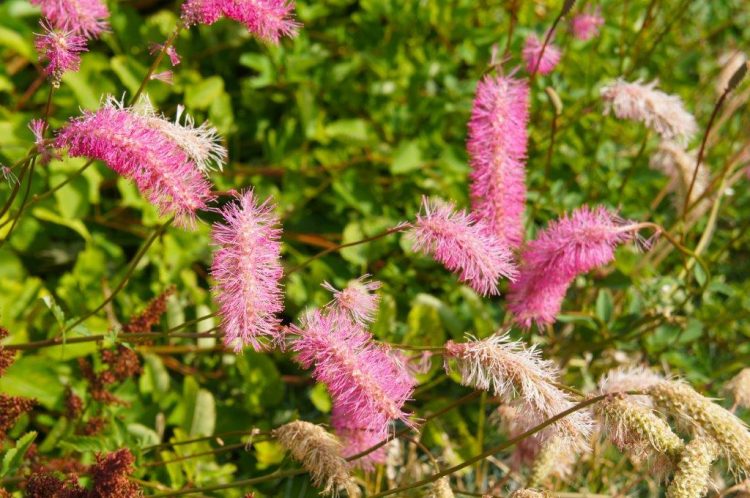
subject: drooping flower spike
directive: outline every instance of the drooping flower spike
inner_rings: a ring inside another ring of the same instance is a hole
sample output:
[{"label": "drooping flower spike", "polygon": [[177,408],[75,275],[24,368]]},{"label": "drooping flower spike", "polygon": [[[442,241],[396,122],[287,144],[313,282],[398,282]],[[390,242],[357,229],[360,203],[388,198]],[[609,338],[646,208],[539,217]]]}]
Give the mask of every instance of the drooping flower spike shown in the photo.
[{"label": "drooping flower spike", "polygon": [[[527,346],[520,341],[514,341],[506,334],[497,334],[482,340],[471,339],[467,342],[457,343],[449,340],[445,347],[445,367],[448,372],[454,363],[460,375],[462,384],[491,392],[507,401],[518,397],[524,419],[515,421],[523,424],[524,431],[572,407],[573,403],[569,395],[558,387],[560,371],[551,361],[543,359],[538,349]],[[592,429],[592,420],[587,412],[577,410],[539,433],[539,437],[546,440],[552,436],[560,437],[572,450],[581,451],[588,447],[587,439]]]},{"label": "drooping flower spike", "polygon": [[551,73],[560,61],[561,55],[560,50],[550,42],[545,46],[542,54],[543,42],[536,35],[532,34],[526,38],[522,54],[525,64],[527,72],[531,74],[537,73],[543,75]]},{"label": "drooping flower spike", "polygon": [[80,54],[87,51],[86,40],[83,36],[78,35],[73,32],[53,28],[48,22],[42,21],[41,23],[44,33],[35,35],[35,47],[39,55],[39,63],[46,63],[44,71],[54,87],[58,87],[64,73],[70,71],[74,72],[78,71],[80,64]]},{"label": "drooping flower spike", "polygon": [[239,353],[248,344],[258,351],[267,348],[265,341],[275,341],[279,336],[280,319],[277,315],[283,310],[283,298],[280,281],[283,274],[280,258],[280,238],[281,232],[279,218],[274,213],[274,206],[270,198],[260,204],[253,192],[249,190],[221,209],[223,222],[214,224],[212,232],[213,243],[217,248],[215,252],[211,269],[211,274],[215,281],[213,291],[219,304],[225,344]]},{"label": "drooping flower spike", "polygon": [[[389,434],[389,427],[386,423],[381,427],[366,427],[339,406],[334,403],[331,416],[331,424],[336,434],[343,443],[343,456],[347,458],[358,454],[372,447],[386,439]],[[385,463],[387,454],[386,446],[381,447],[353,461],[352,465],[367,471],[373,470],[376,465]]]},{"label": "drooping flower spike", "polygon": [[449,270],[458,273],[459,280],[466,283],[482,295],[495,295],[499,293],[497,284],[500,277],[515,278],[516,272],[510,251],[494,233],[484,220],[477,219],[464,211],[456,211],[453,204],[442,200],[429,200],[423,196],[422,210],[417,216],[414,225],[408,234],[413,243],[416,251],[430,255]]},{"label": "drooping flower spike", "polygon": [[536,323],[541,326],[555,321],[568,287],[578,275],[611,262],[614,258],[614,250],[617,245],[632,238],[632,232],[637,225],[628,225],[604,207],[590,208],[584,206],[571,214],[551,223],[523,250],[519,279],[511,283],[508,299],[508,307],[517,323],[527,328]]},{"label": "drooping flower spike", "polygon": [[256,37],[267,42],[276,43],[284,36],[294,37],[301,25],[294,19],[294,0],[187,0],[182,6],[182,18],[188,25],[199,24],[211,25],[224,16],[241,23]]},{"label": "drooping flower spike", "polygon": [[161,213],[174,215],[178,225],[188,228],[195,226],[196,211],[206,209],[209,202],[213,200],[209,182],[203,177],[198,167],[181,144],[164,132],[164,125],[156,122],[160,119],[148,117],[112,98],[108,98],[100,109],[94,112],[85,110],[81,117],[74,118],[59,131],[54,145],[59,148],[69,148],[70,157],[85,157],[101,160],[117,173],[133,181],[139,189]]},{"label": "drooping flower spike", "polygon": [[298,360],[304,368],[313,368],[313,378],[327,385],[338,411],[357,421],[358,427],[379,434],[388,427],[391,421],[400,420],[413,427],[408,414],[403,411],[403,405],[412,396],[415,380],[400,359],[386,348],[372,342],[370,334],[360,325],[341,313],[334,311],[326,313],[316,310],[310,310],[302,317],[299,326],[293,325],[289,331],[298,337],[293,339],[291,348],[298,353]]},{"label": "drooping flower spike", "polygon": [[575,38],[583,41],[587,41],[597,36],[599,33],[601,27],[604,23],[604,19],[601,14],[601,10],[598,8],[595,10],[581,13],[573,17],[571,21],[571,29]]},{"label": "drooping flower spike", "polygon": [[102,0],[31,0],[32,4],[40,6],[44,17],[48,19],[54,28],[88,38],[96,38],[109,28],[107,20],[111,15]]},{"label": "drooping flower spike", "polygon": [[639,121],[655,131],[664,139],[677,141],[681,144],[687,144],[697,131],[697,125],[694,116],[686,111],[681,100],[678,96],[670,95],[656,89],[656,82],[642,84],[640,80],[633,83],[629,83],[621,79],[601,89],[601,95],[605,103],[605,115],[612,110],[617,118]]},{"label": "drooping flower spike", "polygon": [[348,314],[352,320],[362,325],[373,321],[379,304],[379,296],[375,293],[380,287],[382,283],[375,281],[368,281],[370,275],[364,275],[356,280],[352,281],[342,290],[338,290],[329,283],[325,281],[322,286],[333,294],[333,304],[337,311]]},{"label": "drooping flower spike", "polygon": [[[690,187],[697,163],[697,154],[693,152],[688,152],[680,145],[674,142],[665,140],[661,142],[655,153],[651,156],[649,164],[652,169],[662,172],[670,180],[667,188],[674,196],[674,207],[680,213],[685,205],[692,206],[695,202],[699,202],[687,215],[690,220],[698,218],[710,208],[711,202],[710,196],[702,197],[706,190],[710,185],[710,171],[703,161],[699,164],[692,191]],[[686,200],[689,190],[691,199]]]},{"label": "drooping flower spike", "polygon": [[529,90],[527,81],[508,76],[488,76],[478,83],[471,116],[468,127],[468,150],[472,168],[471,179],[472,213],[485,222],[497,238],[506,245],[515,248],[519,247],[524,237],[523,214],[526,200],[525,167],[528,140]]}]

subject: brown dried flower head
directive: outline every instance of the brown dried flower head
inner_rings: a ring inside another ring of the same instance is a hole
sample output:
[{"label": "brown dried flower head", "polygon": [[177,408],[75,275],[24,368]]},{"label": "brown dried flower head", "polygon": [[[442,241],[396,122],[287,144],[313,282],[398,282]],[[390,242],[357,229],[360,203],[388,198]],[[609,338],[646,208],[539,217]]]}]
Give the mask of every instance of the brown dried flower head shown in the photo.
[{"label": "brown dried flower head", "polygon": [[358,488],[350,474],[349,465],[342,456],[342,445],[336,438],[322,427],[305,421],[293,421],[274,430],[274,436],[281,445],[290,451],[293,458],[299,462],[309,472],[314,485],[322,488],[322,494],[337,496],[340,490],[345,490],[350,497],[358,497],[360,493]]},{"label": "brown dried flower head", "polygon": [[15,397],[0,393],[0,441],[5,438],[6,432],[12,428],[21,415],[31,410],[35,404],[35,400],[19,397]]},{"label": "brown dried flower head", "polygon": [[152,327],[156,325],[160,322],[162,315],[166,312],[168,299],[175,291],[175,287],[170,287],[149,302],[141,313],[131,318],[129,322],[123,326],[123,332],[128,333],[146,333],[151,331]]},{"label": "brown dried flower head", "polygon": [[[0,344],[0,376],[4,375],[5,372],[9,366],[13,363],[15,355],[15,351],[6,349]],[[1,326],[0,327],[0,342],[7,338],[9,334],[7,329]]]}]

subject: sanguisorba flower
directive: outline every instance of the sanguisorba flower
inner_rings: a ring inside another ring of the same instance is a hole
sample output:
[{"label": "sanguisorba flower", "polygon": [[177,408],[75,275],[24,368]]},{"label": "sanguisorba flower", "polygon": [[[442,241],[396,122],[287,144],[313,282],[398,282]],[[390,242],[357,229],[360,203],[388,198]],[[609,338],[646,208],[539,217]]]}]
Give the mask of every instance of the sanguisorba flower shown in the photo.
[{"label": "sanguisorba flower", "polygon": [[744,476],[750,476],[750,432],[744,422],[732,413],[695,391],[691,386],[684,382],[671,380],[666,380],[649,387],[648,392],[654,399],[656,405],[670,415],[677,417],[683,424],[692,429],[695,434],[708,436],[717,442],[721,453],[728,461],[732,469],[737,473]]},{"label": "sanguisorba flower", "polygon": [[268,42],[277,43],[284,36],[295,36],[300,25],[294,18],[295,3],[291,0],[187,0],[182,6],[182,19],[188,24],[212,24],[221,18],[226,17],[244,24],[251,33],[260,39]]},{"label": "sanguisorba flower", "polygon": [[[348,458],[358,454],[372,447],[386,439],[389,433],[389,424],[384,424],[380,427],[366,427],[339,406],[334,403],[331,416],[331,425],[343,445],[342,455]],[[367,471],[373,470],[375,465],[386,463],[387,455],[386,445],[379,448],[351,462],[353,466],[361,468]]]},{"label": "sanguisorba flower", "polygon": [[360,324],[365,324],[373,321],[378,308],[379,298],[375,291],[380,288],[381,283],[377,281],[369,281],[369,275],[364,275],[359,278],[350,282],[343,290],[339,290],[334,287],[328,282],[324,282],[322,286],[333,294],[333,305],[338,311],[349,315],[352,320]]},{"label": "sanguisorba flower", "polygon": [[718,458],[719,448],[716,442],[710,437],[698,436],[687,444],[680,459],[675,473],[667,489],[667,498],[702,498],[709,489],[712,463]]},{"label": "sanguisorba flower", "polygon": [[[507,334],[497,334],[482,340],[471,340],[461,343],[448,341],[445,346],[446,371],[450,371],[452,361],[456,366],[461,377],[461,384],[492,392],[506,401],[517,397],[521,403],[526,430],[572,407],[573,403],[568,394],[557,387],[559,379],[559,370],[551,361],[543,359],[538,349],[534,347],[528,347],[520,341],[512,341]],[[583,411],[577,411],[556,422],[539,434],[545,439],[554,436],[560,437],[572,448],[583,451],[587,446],[587,439],[592,427],[591,415]]]},{"label": "sanguisorba flower", "polygon": [[746,408],[750,408],[750,368],[744,368],[726,384],[725,388],[731,393],[736,406],[740,406]]},{"label": "sanguisorba flower", "polygon": [[471,178],[472,212],[489,226],[492,231],[505,245],[515,248],[521,245],[524,236],[523,215],[526,200],[525,167],[528,140],[529,90],[527,82],[510,76],[487,77],[478,83],[471,116],[468,127],[468,139],[467,146],[472,168]]},{"label": "sanguisorba flower", "polygon": [[55,28],[65,31],[69,31],[87,38],[95,38],[108,29],[108,24],[107,20],[111,15],[102,0],[31,0],[32,4],[40,6],[44,17],[48,19]]},{"label": "sanguisorba flower", "polygon": [[541,325],[554,323],[567,289],[576,276],[613,261],[616,246],[632,237],[624,223],[604,207],[589,208],[585,206],[549,224],[523,251],[519,279],[511,283],[508,299],[508,307],[517,323],[527,328],[534,323]]},{"label": "sanguisorba flower", "polygon": [[196,211],[206,209],[208,202],[213,201],[210,185],[185,149],[150,118],[110,97],[98,111],[85,111],[81,117],[75,118],[60,130],[54,144],[59,148],[69,148],[70,157],[85,157],[101,160],[117,173],[133,181],[139,189],[162,214],[173,214],[179,225],[190,228],[195,225]]},{"label": "sanguisorba flower", "polygon": [[667,140],[673,140],[683,144],[687,143],[697,131],[697,125],[694,116],[686,111],[680,98],[676,96],[668,94],[656,89],[656,82],[642,84],[639,80],[632,84],[620,79],[613,83],[605,86],[601,90],[601,95],[605,103],[605,115],[612,110],[617,118],[635,120],[643,123]]},{"label": "sanguisorba flower", "polygon": [[409,235],[414,244],[415,250],[432,256],[449,270],[458,273],[459,280],[466,283],[481,295],[495,295],[499,293],[497,284],[500,277],[515,278],[516,272],[510,251],[494,233],[484,220],[478,219],[464,211],[457,211],[453,204],[440,200],[430,200],[423,198],[422,210],[417,216]]},{"label": "sanguisorba flower", "polygon": [[280,281],[283,274],[280,258],[280,240],[281,232],[279,218],[274,213],[274,205],[269,198],[260,204],[251,189],[221,209],[224,221],[214,224],[212,232],[213,243],[216,247],[211,268],[211,274],[215,281],[213,290],[220,307],[225,344],[239,353],[245,345],[250,345],[257,351],[264,349],[269,345],[262,342],[279,338],[280,320],[277,315],[283,310],[283,298]]},{"label": "sanguisorba flower", "polygon": [[337,496],[340,490],[346,490],[349,498],[359,496],[359,489],[350,474],[348,464],[342,456],[342,444],[322,427],[305,421],[294,421],[277,428],[273,432],[279,443],[290,452],[293,458],[300,463],[310,474],[313,484],[322,488],[322,494]]},{"label": "sanguisorba flower", "polygon": [[338,312],[322,312],[318,309],[309,311],[301,318],[299,326],[293,325],[289,330],[295,336],[291,348],[298,353],[298,361],[306,368],[313,368],[313,377],[326,385],[338,410],[357,421],[359,427],[377,432],[382,431],[391,421],[400,420],[412,426],[409,416],[402,408],[405,402],[412,396],[415,380],[400,359],[386,348],[373,343],[370,334],[359,324]]},{"label": "sanguisorba flower", "polygon": [[561,57],[560,50],[549,41],[542,54],[543,41],[539,39],[536,35],[532,34],[526,38],[522,54],[525,64],[527,72],[531,74],[537,73],[542,75],[546,75],[553,71],[559,62]]},{"label": "sanguisorba flower", "polygon": [[71,31],[66,31],[52,28],[49,23],[42,21],[43,34],[35,34],[35,47],[39,55],[39,63],[47,63],[43,70],[50,80],[53,86],[58,87],[64,73],[70,71],[78,71],[80,64],[80,54],[87,51],[86,40],[83,36],[78,35]]},{"label": "sanguisorba flower", "polygon": [[571,20],[571,29],[574,37],[580,40],[585,41],[589,40],[595,37],[599,34],[600,27],[604,24],[604,18],[602,17],[600,9],[597,8],[595,11],[583,12],[575,16]]}]

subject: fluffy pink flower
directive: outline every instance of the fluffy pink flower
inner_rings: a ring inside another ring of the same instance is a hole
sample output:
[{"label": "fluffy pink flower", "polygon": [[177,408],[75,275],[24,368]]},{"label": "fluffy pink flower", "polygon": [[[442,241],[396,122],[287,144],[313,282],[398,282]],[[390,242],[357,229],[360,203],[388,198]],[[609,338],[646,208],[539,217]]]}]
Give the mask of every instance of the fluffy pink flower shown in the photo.
[{"label": "fluffy pink flower", "polygon": [[39,55],[39,62],[48,62],[44,70],[54,86],[58,86],[64,73],[68,71],[78,71],[80,64],[80,53],[87,51],[85,38],[72,32],[53,29],[46,21],[40,23],[45,33],[35,35],[35,47]]},{"label": "fluffy pink flower", "polygon": [[213,244],[218,248],[215,252],[210,273],[216,282],[213,289],[220,308],[225,343],[239,353],[245,345],[251,345],[256,351],[264,349],[261,338],[274,339],[279,336],[280,321],[277,314],[283,311],[283,297],[280,284],[283,271],[280,261],[280,237],[279,218],[273,213],[274,207],[270,199],[259,205],[252,190],[238,196],[237,200],[220,209],[225,222],[214,224],[212,234]]},{"label": "fluffy pink flower", "polygon": [[551,223],[534,241],[530,242],[523,252],[519,279],[511,284],[508,299],[508,307],[515,316],[515,321],[528,329],[534,321],[539,325],[554,323],[567,289],[576,276],[613,261],[615,246],[633,237],[626,226],[612,213],[603,207],[589,208],[584,206],[571,214]]},{"label": "fluffy pink flower", "polygon": [[[181,61],[181,58],[176,50],[174,46],[169,46],[166,50],[166,55],[169,57],[171,65],[174,66],[179,65]],[[158,53],[164,48],[162,44],[151,43],[149,49],[150,55],[154,55]]]},{"label": "fluffy pink flower", "polygon": [[537,36],[532,34],[526,38],[524,47],[522,53],[523,58],[525,62],[527,72],[531,74],[537,72],[543,76],[549,73],[558,65],[561,55],[559,49],[550,42],[545,48],[542,55],[543,42]]},{"label": "fluffy pink flower", "polygon": [[517,275],[510,251],[483,220],[478,220],[464,211],[456,211],[453,204],[439,200],[429,201],[423,197],[423,209],[417,216],[414,226],[410,231],[409,235],[413,242],[415,250],[432,256],[449,270],[457,273],[460,280],[466,283],[482,295],[498,295],[497,281],[502,276],[512,279]]},{"label": "fluffy pink flower", "polygon": [[[338,405],[334,405],[331,417],[331,425],[344,446],[343,456],[347,458],[360,453],[385,440],[389,434],[388,426],[384,425],[380,428],[374,428],[362,427],[356,419],[352,418],[348,412],[342,410]],[[350,464],[368,471],[372,470],[375,465],[385,463],[387,455],[386,444],[363,457],[353,460]]]},{"label": "fluffy pink flower", "polygon": [[196,210],[206,209],[207,205],[213,198],[209,183],[182,147],[148,118],[110,98],[97,112],[85,111],[82,116],[71,120],[59,133],[54,144],[59,148],[68,147],[70,157],[85,157],[101,160],[117,173],[133,181],[139,189],[162,214],[173,214],[178,224],[189,228],[195,225]]},{"label": "fluffy pink flower", "polygon": [[100,0],[31,0],[32,4],[40,6],[44,17],[50,20],[53,26],[58,29],[71,32],[89,38],[95,38],[108,29],[107,20],[110,14],[105,4]]},{"label": "fluffy pink flower", "polygon": [[298,361],[306,368],[314,367],[313,378],[326,384],[338,410],[357,422],[359,428],[379,432],[389,425],[390,421],[401,420],[407,424],[412,425],[402,408],[406,400],[410,398],[413,392],[415,381],[404,364],[386,348],[372,343],[370,334],[360,325],[338,312],[323,313],[317,309],[304,314],[300,326],[292,326],[290,331],[298,336],[292,344],[292,349],[298,353]]},{"label": "fluffy pink flower", "polygon": [[295,36],[300,24],[294,20],[294,2],[290,0],[187,0],[182,7],[182,19],[189,24],[212,24],[222,17],[226,17],[244,24],[250,32],[259,38],[268,42],[277,43],[282,36]]},{"label": "fluffy pink flower", "polygon": [[349,315],[353,321],[363,325],[373,321],[376,312],[378,308],[379,298],[375,291],[380,288],[381,283],[376,281],[368,281],[369,275],[363,275],[362,277],[349,283],[344,290],[339,291],[328,282],[324,282],[322,286],[333,294],[335,309]]},{"label": "fluffy pink flower", "polygon": [[529,116],[529,89],[526,81],[504,76],[496,77],[487,76],[478,84],[469,126],[467,147],[473,169],[471,176],[472,212],[490,226],[492,232],[506,245],[516,248],[521,244],[524,235],[523,214],[526,198],[525,165],[528,137],[527,125]]},{"label": "fluffy pink flower", "polygon": [[45,123],[43,119],[32,119],[29,124],[29,128],[33,133],[35,140],[35,144],[42,164],[47,164],[53,158],[60,158],[47,144],[44,139]]},{"label": "fluffy pink flower", "polygon": [[604,24],[604,19],[601,14],[600,9],[596,9],[595,11],[581,13],[573,17],[571,21],[571,27],[574,37],[580,40],[585,41],[589,40],[595,37],[599,34],[600,27]]}]

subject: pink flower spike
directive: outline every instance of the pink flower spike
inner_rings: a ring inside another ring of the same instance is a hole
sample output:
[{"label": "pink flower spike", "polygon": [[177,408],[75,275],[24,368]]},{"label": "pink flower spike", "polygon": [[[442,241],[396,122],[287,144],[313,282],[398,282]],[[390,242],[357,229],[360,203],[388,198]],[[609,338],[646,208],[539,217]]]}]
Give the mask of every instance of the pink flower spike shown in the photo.
[{"label": "pink flower spike", "polygon": [[[339,405],[334,405],[331,417],[331,425],[344,446],[343,457],[349,457],[358,454],[385,440],[389,434],[389,429],[387,423],[380,428],[373,428],[361,427],[357,420],[351,417],[349,413],[342,411]],[[370,453],[353,461],[352,465],[367,471],[373,470],[375,465],[385,463],[387,454],[385,445]]]},{"label": "pink flower spike", "polygon": [[86,38],[97,38],[103,32],[107,31],[109,27],[107,20],[110,14],[105,4],[100,0],[30,0],[32,4],[40,6],[42,11],[42,15],[48,19],[55,28],[65,31],[69,31]]},{"label": "pink flower spike", "polygon": [[524,47],[522,53],[525,63],[527,72],[533,74],[535,71],[542,75],[549,74],[557,65],[561,57],[559,49],[550,42],[545,48],[542,55],[543,42],[537,36],[532,34],[526,38]]},{"label": "pink flower spike", "polygon": [[292,342],[292,349],[298,353],[298,361],[305,368],[314,367],[313,376],[318,381],[326,384],[335,404],[362,428],[373,431],[380,431],[392,421],[399,420],[413,427],[408,414],[403,411],[403,406],[413,393],[415,382],[408,369],[398,357],[385,348],[372,343],[371,336],[363,327],[339,313],[323,313],[318,310],[311,310],[300,319],[300,326],[291,326],[291,333],[299,336]]},{"label": "pink flower spike", "polygon": [[376,281],[368,281],[369,275],[365,274],[356,280],[350,282],[344,289],[340,291],[327,282],[322,283],[322,287],[332,293],[334,299],[333,303],[336,310],[349,315],[352,320],[362,325],[373,321],[378,308],[379,300],[379,296],[374,292],[381,287],[381,283]]},{"label": "pink flower spike", "polygon": [[549,224],[546,230],[540,233],[536,240],[530,242],[523,252],[519,279],[511,284],[508,299],[508,308],[515,316],[515,321],[528,329],[535,321],[539,326],[554,323],[567,289],[576,276],[611,262],[614,258],[614,251],[617,245],[631,239],[632,235],[623,221],[604,207],[591,208],[584,206],[571,214]]},{"label": "pink flower spike", "polygon": [[33,133],[35,140],[35,144],[40,157],[41,164],[48,164],[52,158],[59,159],[59,155],[56,154],[53,149],[46,144],[43,136],[45,129],[45,121],[41,119],[32,119],[29,124],[29,128]]},{"label": "pink flower spike", "polygon": [[220,209],[225,223],[215,223],[212,232],[213,244],[217,247],[210,272],[216,282],[213,291],[219,304],[225,343],[239,353],[245,345],[250,345],[257,351],[267,349],[260,339],[276,340],[279,335],[280,320],[277,315],[283,311],[283,296],[280,283],[283,273],[280,261],[280,241],[281,231],[279,218],[274,213],[274,205],[270,198],[259,204],[252,190],[238,196],[237,200]]},{"label": "pink flower spike", "polygon": [[459,280],[466,283],[482,295],[498,295],[497,281],[501,277],[515,279],[516,269],[512,261],[512,256],[509,250],[483,220],[477,220],[464,211],[455,211],[455,206],[451,203],[439,200],[430,201],[423,196],[423,206],[409,235],[414,244],[415,250],[432,256],[449,270],[458,273]]},{"label": "pink flower spike", "polygon": [[594,11],[581,13],[573,17],[571,21],[571,27],[574,37],[583,41],[587,41],[595,37],[599,34],[600,28],[604,23],[604,19],[599,8]]},{"label": "pink flower spike", "polygon": [[244,24],[251,33],[261,40],[272,43],[278,43],[280,39],[285,36],[294,37],[301,25],[294,19],[294,2],[290,0],[187,0],[182,7],[182,18],[188,24],[212,24],[222,17],[226,17]]},{"label": "pink flower spike", "polygon": [[[169,46],[166,50],[166,55],[169,57],[171,65],[173,66],[180,65],[181,59],[174,46]],[[163,44],[151,43],[149,47],[149,52],[151,55],[155,55],[159,53],[163,48]]]},{"label": "pink flower spike", "polygon": [[101,160],[117,173],[134,182],[138,188],[159,211],[162,215],[173,214],[178,225],[188,228],[195,227],[196,211],[206,209],[208,203],[214,199],[209,183],[187,153],[153,121],[139,114],[134,109],[125,107],[122,103],[110,98],[97,112],[84,111],[83,116],[71,120],[58,134],[54,145],[59,148],[69,148],[70,157],[85,157]]},{"label": "pink flower spike", "polygon": [[526,198],[525,166],[528,138],[527,126],[529,117],[529,89],[526,81],[504,76],[494,77],[488,76],[478,83],[469,126],[467,147],[472,168],[471,178],[472,212],[489,226],[491,230],[504,244],[514,248],[519,247],[524,237],[523,216]]},{"label": "pink flower spike", "polygon": [[53,29],[48,22],[42,21],[40,23],[45,33],[35,35],[35,47],[39,55],[39,62],[48,62],[44,69],[45,73],[49,78],[53,86],[58,87],[64,73],[68,71],[78,71],[80,64],[80,53],[87,51],[86,39],[71,32]]}]

